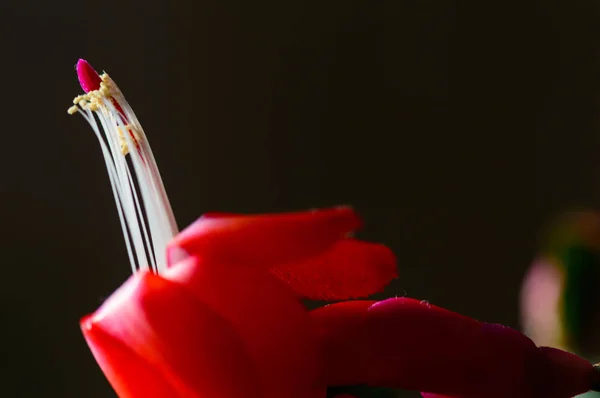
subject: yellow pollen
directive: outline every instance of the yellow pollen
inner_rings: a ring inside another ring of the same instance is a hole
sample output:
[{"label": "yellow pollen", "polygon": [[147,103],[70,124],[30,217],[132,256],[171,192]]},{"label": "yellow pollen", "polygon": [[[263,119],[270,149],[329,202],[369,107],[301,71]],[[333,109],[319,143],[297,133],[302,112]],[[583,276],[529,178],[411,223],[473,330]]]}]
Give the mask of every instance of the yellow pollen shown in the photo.
[{"label": "yellow pollen", "polygon": [[[101,79],[100,88],[89,92],[85,94],[76,96],[73,100],[74,105],[68,108],[68,114],[72,115],[82,110],[88,110],[94,112],[102,111],[109,112],[109,110],[104,101],[108,99],[108,100],[112,101],[115,96],[117,90],[114,90],[112,81],[106,72],[99,76]],[[122,128],[117,128],[120,148],[123,155],[127,155],[129,152],[129,147],[121,129]],[[126,127],[134,143],[137,144],[140,140],[140,135],[132,124],[127,124]]]},{"label": "yellow pollen", "polygon": [[[117,127],[117,131],[119,136],[119,142],[122,154],[126,156],[129,152],[129,148],[126,139],[122,130],[120,127]],[[140,137],[133,126],[128,123],[125,127],[128,132],[136,145],[140,141]]]}]

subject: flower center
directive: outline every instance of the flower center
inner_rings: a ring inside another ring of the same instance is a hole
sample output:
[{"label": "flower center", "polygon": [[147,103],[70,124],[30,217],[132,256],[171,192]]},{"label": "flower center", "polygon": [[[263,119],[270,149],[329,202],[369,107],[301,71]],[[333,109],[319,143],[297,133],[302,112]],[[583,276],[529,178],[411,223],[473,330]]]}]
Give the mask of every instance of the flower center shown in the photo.
[{"label": "flower center", "polygon": [[167,244],[179,231],[157,166],[146,136],[135,114],[116,84],[106,73],[99,75],[85,60],[80,60],[76,66],[81,85],[86,94],[78,96],[72,101],[75,105],[68,109],[69,114],[80,113],[92,128],[99,142],[106,165],[133,273],[144,268],[160,274],[167,267],[166,250]]}]

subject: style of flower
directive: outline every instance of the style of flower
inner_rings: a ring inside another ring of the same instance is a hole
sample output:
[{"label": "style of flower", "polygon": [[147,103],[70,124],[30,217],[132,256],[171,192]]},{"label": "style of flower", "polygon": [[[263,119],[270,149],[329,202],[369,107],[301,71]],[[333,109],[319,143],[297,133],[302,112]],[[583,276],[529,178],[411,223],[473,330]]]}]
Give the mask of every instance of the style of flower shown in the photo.
[{"label": "style of flower", "polygon": [[396,274],[396,259],[387,247],[354,239],[350,235],[362,225],[356,211],[347,207],[268,215],[207,214],[179,233],[158,169],[142,127],[116,84],[107,74],[99,75],[82,59],[76,66],[84,95],[77,97],[69,113],[81,113],[93,128],[104,155],[131,264],[134,274],[93,313],[81,319],[82,332],[98,363],[120,398],[325,398],[328,387],[357,384],[428,391],[423,397],[501,398],[567,398],[595,387],[598,377],[593,365],[577,356],[551,348],[538,347],[521,333],[500,325],[486,324],[415,299],[395,298],[377,302],[365,300],[343,301],[308,312],[302,305],[301,298],[340,300],[365,297],[382,289]]}]

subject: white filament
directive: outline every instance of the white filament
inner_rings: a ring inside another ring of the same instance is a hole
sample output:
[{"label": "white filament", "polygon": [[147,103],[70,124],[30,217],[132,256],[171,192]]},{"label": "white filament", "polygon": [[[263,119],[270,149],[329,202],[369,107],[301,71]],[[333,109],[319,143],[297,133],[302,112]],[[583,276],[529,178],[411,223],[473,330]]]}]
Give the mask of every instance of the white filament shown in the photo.
[{"label": "white filament", "polygon": [[[91,126],[100,144],[115,201],[132,271],[150,269],[158,274],[164,271],[167,265],[166,250],[168,243],[178,232],[174,216],[154,157],[143,130],[135,114],[114,82],[107,75],[103,75],[103,88],[76,99],[77,106],[70,109],[70,113],[79,112]],[[113,98],[123,111],[124,118],[113,103]],[[127,144],[128,152],[122,152],[123,144]],[[125,158],[128,154],[130,162]]]}]

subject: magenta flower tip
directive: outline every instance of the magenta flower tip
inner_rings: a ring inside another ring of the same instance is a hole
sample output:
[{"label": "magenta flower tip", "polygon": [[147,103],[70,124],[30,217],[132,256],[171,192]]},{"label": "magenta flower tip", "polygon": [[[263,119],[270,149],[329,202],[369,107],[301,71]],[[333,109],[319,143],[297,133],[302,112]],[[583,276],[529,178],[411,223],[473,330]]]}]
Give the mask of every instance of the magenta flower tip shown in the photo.
[{"label": "magenta flower tip", "polygon": [[101,79],[99,75],[89,63],[83,59],[79,59],[77,63],[76,68],[77,73],[80,84],[83,90],[87,93],[91,91],[98,90],[100,87]]}]

